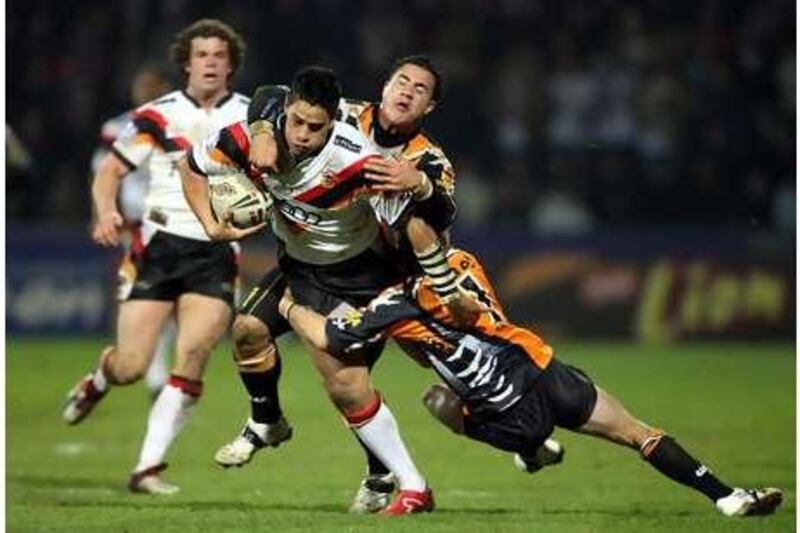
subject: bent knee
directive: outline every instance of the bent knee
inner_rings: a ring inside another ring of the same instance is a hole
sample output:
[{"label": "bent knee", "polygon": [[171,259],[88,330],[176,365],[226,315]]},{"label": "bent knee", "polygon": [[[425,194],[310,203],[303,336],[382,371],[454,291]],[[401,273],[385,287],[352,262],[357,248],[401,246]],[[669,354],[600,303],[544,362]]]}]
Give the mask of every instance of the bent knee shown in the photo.
[{"label": "bent knee", "polygon": [[329,398],[339,411],[346,413],[355,409],[358,409],[374,397],[374,392],[370,386],[368,376],[364,379],[357,378],[341,379],[334,378],[325,380],[324,385]]},{"label": "bent knee", "polygon": [[233,336],[233,358],[240,370],[246,372],[260,372],[269,370],[276,364],[277,360],[276,348],[268,327],[259,319],[251,315],[237,315],[232,326]]},{"label": "bent knee", "polygon": [[144,356],[138,356],[133,353],[117,352],[116,356],[107,368],[110,372],[110,377],[112,382],[118,385],[126,385],[131,384],[141,379],[145,374],[148,365]]}]

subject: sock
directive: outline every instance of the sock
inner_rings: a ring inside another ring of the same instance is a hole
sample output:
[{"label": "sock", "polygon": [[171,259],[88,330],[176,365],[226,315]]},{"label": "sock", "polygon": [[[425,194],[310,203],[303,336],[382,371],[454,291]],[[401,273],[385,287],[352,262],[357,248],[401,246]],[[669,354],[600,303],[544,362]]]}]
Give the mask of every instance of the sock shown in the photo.
[{"label": "sock", "polygon": [[180,432],[188,419],[202,392],[202,381],[193,381],[178,376],[172,375],[151,408],[146,433],[140,454],[139,462],[133,472],[139,472],[162,463],[168,449],[171,444]]},{"label": "sock", "polygon": [[700,463],[680,446],[673,438],[659,433],[647,439],[640,449],[643,458],[661,473],[677,482],[701,492],[713,501],[726,496],[733,492],[732,488],[726,485],[716,478],[706,466]]},{"label": "sock", "polygon": [[240,372],[239,377],[250,395],[251,415],[253,421],[263,424],[274,424],[281,418],[282,414],[278,392],[278,385],[282,366],[280,356],[275,352],[275,365],[267,371],[253,372]]},{"label": "sock", "polygon": [[427,485],[424,479],[414,464],[400,436],[396,421],[391,411],[381,399],[380,395],[376,393],[374,400],[362,410],[347,415],[346,419],[351,428],[358,436],[361,441],[374,453],[376,457],[396,475],[401,490],[411,490],[421,492],[425,490]]},{"label": "sock", "polygon": [[353,429],[353,433],[366,454],[368,466],[368,475],[380,475],[382,476],[390,473],[390,469],[384,465],[381,461],[360,438],[357,432]]},{"label": "sock", "polygon": [[146,386],[154,393],[159,392],[165,385],[169,377],[169,369],[168,362],[176,334],[174,319],[170,319],[161,334],[156,349],[153,359],[147,370],[145,377]]}]

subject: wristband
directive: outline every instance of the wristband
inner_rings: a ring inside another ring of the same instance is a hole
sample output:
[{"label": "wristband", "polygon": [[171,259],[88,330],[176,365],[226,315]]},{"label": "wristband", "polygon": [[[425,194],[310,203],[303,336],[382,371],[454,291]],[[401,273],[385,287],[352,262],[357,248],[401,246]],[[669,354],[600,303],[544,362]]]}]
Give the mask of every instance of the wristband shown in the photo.
[{"label": "wristband", "polygon": [[267,134],[274,137],[274,127],[271,122],[267,120],[261,119],[263,120],[258,120],[249,125],[249,129],[252,136],[256,136],[262,134]]},{"label": "wristband", "polygon": [[437,242],[433,246],[420,253],[414,252],[422,269],[430,279],[434,290],[441,299],[447,304],[459,296],[456,280],[456,275],[448,263],[441,243]]}]

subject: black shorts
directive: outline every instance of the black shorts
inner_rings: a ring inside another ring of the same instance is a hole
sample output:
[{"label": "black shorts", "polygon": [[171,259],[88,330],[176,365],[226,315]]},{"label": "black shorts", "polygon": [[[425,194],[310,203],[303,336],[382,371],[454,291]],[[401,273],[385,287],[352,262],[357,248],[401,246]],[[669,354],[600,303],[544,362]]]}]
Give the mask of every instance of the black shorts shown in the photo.
[{"label": "black shorts", "polygon": [[555,426],[573,430],[581,427],[589,418],[596,403],[597,392],[591,379],[581,370],[553,359],[536,381],[531,389],[515,404],[507,410],[497,414],[476,416],[468,415],[464,417],[465,432],[469,437],[489,444],[500,449],[525,455],[533,452],[549,437]]},{"label": "black shorts", "polygon": [[130,258],[132,286],[129,292],[120,295],[122,300],[150,300],[175,301],[184,293],[194,293],[221,299],[233,308],[237,269],[235,253],[230,244],[196,240],[157,231],[144,248],[137,253],[132,253]]},{"label": "black shorts", "polygon": [[[353,258],[333,265],[314,265],[303,263],[281,254],[279,261],[280,266],[268,272],[250,292],[240,306],[239,313],[257,317],[268,327],[271,337],[277,339],[292,328],[278,311],[278,304],[287,286],[291,287],[293,297],[297,303],[310,307],[322,315],[327,315],[344,304],[359,307],[366,305],[384,289],[400,280],[382,256],[370,249]],[[368,364],[372,364],[382,350],[382,346],[372,346],[365,354]]]}]

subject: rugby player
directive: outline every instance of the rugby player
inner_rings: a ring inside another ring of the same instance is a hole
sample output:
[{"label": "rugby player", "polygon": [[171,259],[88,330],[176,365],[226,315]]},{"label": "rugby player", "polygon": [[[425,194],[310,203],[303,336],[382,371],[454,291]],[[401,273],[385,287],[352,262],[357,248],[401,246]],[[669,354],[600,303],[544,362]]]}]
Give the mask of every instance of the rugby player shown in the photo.
[{"label": "rugby player", "polygon": [[[382,233],[396,251],[395,260],[398,271],[406,273],[419,271],[422,266],[436,281],[436,288],[453,313],[462,323],[469,324],[477,318],[477,309],[472,300],[456,290],[454,273],[449,269],[437,240],[412,251],[404,227],[412,220],[426,223],[445,236],[456,216],[453,167],[441,149],[421,129],[421,121],[442,101],[443,78],[430,59],[424,56],[407,56],[396,61],[383,88],[380,104],[343,98],[340,103],[336,118],[360,129],[373,143],[383,158],[374,158],[365,163],[365,176],[373,182],[371,190],[387,193],[370,198],[382,224]],[[289,329],[274,308],[274,298],[262,300],[265,289],[280,294],[284,285],[271,283],[281,275],[275,271],[267,274],[237,315],[234,330],[234,342],[240,377],[250,396],[251,418],[240,435],[220,449],[215,457],[217,463],[228,466],[245,464],[263,444],[247,426],[278,419],[281,415],[277,386],[281,368],[275,339]],[[273,134],[276,117],[283,107],[286,89],[275,86],[263,86],[256,91],[248,111],[248,119],[252,138],[249,159],[257,171],[271,171],[277,166],[278,146]],[[368,473],[362,481],[350,510],[358,513],[375,512],[387,506],[395,489],[395,480],[387,467],[365,447],[368,459]],[[260,366],[250,366],[240,363],[254,357],[266,357]]]},{"label": "rugby player", "polygon": [[[326,314],[348,304],[365,303],[398,277],[392,268],[373,208],[367,198],[371,193],[363,171],[367,160],[378,155],[367,138],[355,127],[334,119],[341,92],[338,80],[331,70],[309,66],[296,73],[276,121],[276,137],[282,146],[283,160],[270,175],[250,171],[250,177],[268,190],[275,202],[270,222],[279,242],[279,269],[268,274],[243,302],[244,309],[260,306],[267,322],[276,322],[281,334],[290,328],[277,312],[278,300],[287,284],[304,302]],[[342,362],[321,351],[313,351],[312,357],[331,399],[356,434],[396,475],[400,489],[398,496],[408,513],[433,509],[432,492],[411,459],[401,439],[394,416],[369,381],[366,358]],[[180,164],[185,195],[209,236],[215,240],[237,239],[259,228],[235,229],[225,215],[218,220],[209,207],[209,181],[215,175],[247,170],[250,141],[246,120],[219,131],[194,149]],[[272,418],[262,423],[249,420],[244,431],[250,459],[255,444],[274,447],[291,437],[291,430],[276,403],[271,410]],[[244,339],[253,349],[233,351],[240,367],[259,369],[268,364],[277,364],[264,336]],[[241,314],[234,323],[234,336],[242,342],[241,328],[253,328]]]},{"label": "rugby player", "polygon": [[114,385],[127,385],[140,379],[150,363],[158,338],[171,315],[177,318],[177,334],[174,360],[169,381],[152,406],[139,459],[128,481],[130,491],[157,494],[173,494],[180,489],[159,477],[166,466],[162,459],[189,417],[203,390],[202,378],[209,355],[230,324],[234,302],[234,284],[238,272],[232,244],[211,242],[184,199],[176,164],[190,146],[209,133],[245,117],[249,99],[229,90],[230,81],[244,58],[245,42],[230,26],[216,19],[201,19],[178,33],[170,49],[171,56],[185,77],[185,88],[168,94],[135,110],[132,120],[111,147],[111,151],[102,161],[91,188],[96,218],[91,237],[101,246],[118,247],[123,218],[115,205],[120,182],[130,171],[144,166],[150,175],[150,186],[145,205],[142,230],[144,248],[134,254],[135,282],[119,308],[116,345],[103,350],[97,368],[78,382],[69,394],[62,416],[69,425],[81,422]]},{"label": "rugby player", "polygon": [[[118,296],[122,301],[132,288],[135,279],[130,275],[133,271],[133,250],[142,250],[141,233],[142,220],[145,210],[145,201],[149,187],[149,176],[145,167],[140,167],[130,173],[121,181],[118,196],[119,209],[124,221],[123,225],[125,254],[118,268]],[[175,319],[170,319],[159,338],[154,356],[143,379],[154,401],[169,378],[168,357],[175,339]],[[134,105],[134,109],[154,100],[171,89],[167,73],[157,65],[145,65],[136,72],[131,87],[131,100]],[[92,157],[92,176],[97,174],[101,162],[110,151],[112,146],[126,125],[131,121],[134,111],[131,110],[106,120],[101,127],[100,143]]]},{"label": "rugby player", "polygon": [[366,307],[336,317],[326,318],[298,301],[287,291],[280,301],[280,313],[311,346],[345,357],[389,336],[431,366],[447,385],[434,385],[425,394],[424,403],[432,413],[455,432],[515,454],[515,463],[532,472],[561,458],[547,451],[546,440],[555,426],[602,438],[638,451],[643,459],[664,475],[707,496],[722,514],[729,516],[772,514],[782,501],[782,492],[777,488],[745,489],[728,486],[684,449],[673,437],[633,417],[617,399],[593,383],[585,373],[556,359],[550,346],[532,332],[510,323],[482,266],[474,256],[462,250],[450,250],[448,262],[458,272],[460,287],[471,291],[487,307],[478,322],[470,329],[456,327],[450,314],[427,277],[412,277],[403,284],[386,290]]}]

